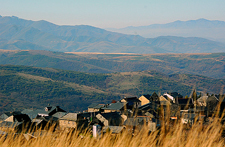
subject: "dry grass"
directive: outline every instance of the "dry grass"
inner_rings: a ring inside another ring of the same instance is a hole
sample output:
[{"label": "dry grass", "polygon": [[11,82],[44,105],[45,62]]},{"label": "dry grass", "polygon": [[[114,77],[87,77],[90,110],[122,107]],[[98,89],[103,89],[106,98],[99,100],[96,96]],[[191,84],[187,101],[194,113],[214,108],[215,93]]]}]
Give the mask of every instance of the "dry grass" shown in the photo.
[{"label": "dry grass", "polygon": [[[16,53],[20,51],[18,50],[12,50],[0,49],[0,52],[6,53],[11,52],[15,52]],[[25,50],[24,49],[24,51],[25,51]]]},{"label": "dry grass", "polygon": [[41,81],[54,81],[50,78],[47,78],[39,76],[31,75],[32,74],[19,73],[19,72],[16,74],[25,78],[30,79]]},{"label": "dry grass", "polygon": [[[62,81],[66,86],[71,87],[75,89],[80,90],[84,92],[90,93],[91,92],[105,93],[104,91],[97,89],[93,87],[83,85],[75,84],[77,83],[66,82]],[[47,81],[58,82],[55,80],[50,79],[52,78],[47,78],[39,76],[37,76],[29,74],[21,73],[17,73],[17,75],[18,75],[25,78],[34,80],[43,81]],[[0,74],[2,74],[1,72]]]},{"label": "dry grass", "polygon": [[141,54],[133,53],[108,53],[94,52],[66,52],[64,53],[73,54],[82,54],[80,55],[85,54],[112,54],[125,55],[139,55]]},{"label": "dry grass", "polygon": [[65,85],[69,87],[71,87],[75,89],[80,90],[84,92],[90,93],[90,92],[105,93],[105,94],[107,93],[103,91],[95,88],[93,87],[88,86],[84,85],[80,85],[75,83],[65,82],[64,83]]},{"label": "dry grass", "polygon": [[207,125],[203,125],[198,123],[194,124],[192,128],[187,129],[185,126],[180,123],[178,123],[172,126],[164,125],[159,132],[159,130],[155,132],[149,133],[145,127],[140,131],[133,134],[127,131],[117,135],[113,135],[109,133],[103,135],[98,139],[91,137],[91,133],[87,132],[82,132],[78,131],[67,133],[69,132],[52,132],[51,130],[40,136],[36,138],[31,139],[27,141],[22,134],[18,135],[9,134],[7,137],[3,136],[0,139],[0,146],[4,147],[13,146],[13,147],[22,146],[24,147],[29,146],[36,147],[43,146],[48,147],[46,146],[62,147],[66,146],[77,147],[122,147],[153,146],[164,146],[168,147],[172,146],[175,147],[186,146],[190,147],[201,146],[203,147],[208,146],[212,146],[219,147],[225,145],[222,135],[223,126],[219,123],[220,119],[214,119],[214,121]]}]

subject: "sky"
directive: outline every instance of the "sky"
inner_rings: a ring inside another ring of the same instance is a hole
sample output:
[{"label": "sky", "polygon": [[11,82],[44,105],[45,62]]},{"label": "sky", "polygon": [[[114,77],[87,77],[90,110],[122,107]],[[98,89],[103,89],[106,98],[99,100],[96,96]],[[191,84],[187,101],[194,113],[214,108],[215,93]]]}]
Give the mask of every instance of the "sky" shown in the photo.
[{"label": "sky", "polygon": [[89,25],[102,28],[121,28],[129,26],[144,26],[152,24],[162,24],[172,22],[178,20],[184,21],[191,20],[195,20],[201,18],[212,20],[218,20],[225,21],[225,0],[0,0],[0,16],[16,16],[20,18],[37,21],[40,20],[45,20],[53,23],[59,25]]}]

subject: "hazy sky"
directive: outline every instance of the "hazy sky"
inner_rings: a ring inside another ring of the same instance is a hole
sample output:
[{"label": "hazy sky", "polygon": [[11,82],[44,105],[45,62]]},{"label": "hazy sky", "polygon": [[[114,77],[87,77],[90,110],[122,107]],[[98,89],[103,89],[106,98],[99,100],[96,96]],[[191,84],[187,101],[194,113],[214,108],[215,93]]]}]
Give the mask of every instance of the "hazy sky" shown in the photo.
[{"label": "hazy sky", "polygon": [[5,16],[16,16],[20,18],[32,20],[45,20],[60,25],[78,25],[82,24],[89,25],[102,28],[120,28],[128,26],[142,26],[159,23],[165,23],[172,22],[178,20],[186,21],[187,20],[193,20],[201,18],[212,20],[220,20],[225,21],[225,0],[0,0],[0,15]]}]

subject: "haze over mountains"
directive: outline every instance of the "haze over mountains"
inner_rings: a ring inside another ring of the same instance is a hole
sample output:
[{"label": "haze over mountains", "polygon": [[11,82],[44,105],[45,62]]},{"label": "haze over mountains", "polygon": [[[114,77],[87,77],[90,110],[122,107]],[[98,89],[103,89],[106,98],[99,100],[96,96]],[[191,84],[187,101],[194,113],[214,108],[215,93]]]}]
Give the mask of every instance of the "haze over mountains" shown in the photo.
[{"label": "haze over mountains", "polygon": [[[65,52],[91,52],[114,53],[182,53],[197,53],[220,52],[225,52],[225,44],[218,42],[213,41],[206,39],[195,37],[190,37],[186,38],[182,37],[167,36],[163,36],[155,38],[145,38],[138,35],[129,35],[107,31],[103,29],[85,25],[71,26],[60,26],[50,23],[46,21],[34,21],[21,19],[15,16],[11,17],[4,17],[0,16],[0,49],[18,50],[45,50]],[[223,28],[223,22],[217,24],[220,24]]]},{"label": "haze over mountains", "polygon": [[161,36],[168,36],[168,35],[172,36],[193,37],[201,37],[209,39],[216,41],[219,41],[225,43],[225,23],[224,21],[214,20],[209,20],[205,19],[201,18],[203,19],[184,21],[177,21],[165,24],[154,24],[146,26],[142,26],[134,27],[132,26],[118,29],[112,28],[106,30],[122,33],[129,34],[137,34],[147,38],[149,38]]}]

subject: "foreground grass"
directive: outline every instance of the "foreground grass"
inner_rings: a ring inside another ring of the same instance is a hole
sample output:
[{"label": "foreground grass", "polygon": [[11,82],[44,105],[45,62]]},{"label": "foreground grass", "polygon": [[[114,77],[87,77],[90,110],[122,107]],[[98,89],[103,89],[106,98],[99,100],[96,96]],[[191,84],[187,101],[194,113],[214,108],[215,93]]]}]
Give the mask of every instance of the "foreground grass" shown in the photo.
[{"label": "foreground grass", "polygon": [[31,139],[30,140],[26,140],[22,133],[18,135],[12,134],[5,135],[1,136],[0,141],[0,146],[3,147],[13,146],[14,147],[21,146],[25,147],[27,146],[38,147],[43,146],[48,147],[46,146],[62,147],[66,146],[77,147],[112,147],[121,147],[152,146],[171,146],[176,147],[185,146],[189,146],[193,147],[198,146],[212,146],[219,147],[225,145],[224,139],[222,136],[223,127],[218,119],[206,125],[204,125],[197,123],[192,126],[192,127],[187,129],[187,127],[180,123],[173,125],[164,125],[160,130],[150,133],[149,133],[145,127],[140,131],[132,133],[128,131],[124,131],[123,133],[116,135],[112,135],[111,133],[107,133],[103,135],[98,139],[92,137],[90,132],[85,132],[76,131],[72,132],[54,132],[50,130],[41,135]]}]

